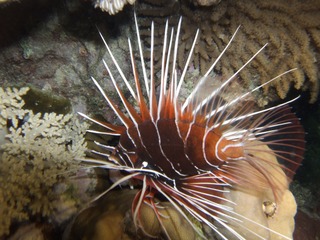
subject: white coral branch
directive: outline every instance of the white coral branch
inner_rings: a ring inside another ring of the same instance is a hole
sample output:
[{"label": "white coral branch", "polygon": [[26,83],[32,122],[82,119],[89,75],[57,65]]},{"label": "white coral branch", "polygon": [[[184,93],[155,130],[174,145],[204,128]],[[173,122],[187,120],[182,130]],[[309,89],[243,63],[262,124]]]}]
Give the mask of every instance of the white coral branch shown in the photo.
[{"label": "white coral branch", "polygon": [[[25,220],[32,215],[39,214],[46,216],[50,215],[56,207],[53,204],[57,197],[53,189],[63,179],[64,184],[68,182],[68,178],[62,178],[60,174],[79,168],[79,161],[73,160],[76,158],[83,158],[86,150],[86,143],[84,137],[88,125],[80,122],[74,115],[70,114],[63,115],[54,113],[34,114],[33,111],[23,109],[24,102],[21,96],[27,93],[28,88],[18,89],[8,89],[4,90],[0,87],[0,129],[6,129],[5,134],[6,142],[0,141],[0,237],[8,232],[11,222]],[[7,123],[10,126],[8,130]]]},{"label": "white coral branch", "polygon": [[95,2],[95,6],[96,8],[98,7],[103,11],[105,11],[109,13],[111,15],[113,15],[117,13],[122,10],[124,6],[128,3],[132,5],[135,1],[136,0],[98,0]]}]

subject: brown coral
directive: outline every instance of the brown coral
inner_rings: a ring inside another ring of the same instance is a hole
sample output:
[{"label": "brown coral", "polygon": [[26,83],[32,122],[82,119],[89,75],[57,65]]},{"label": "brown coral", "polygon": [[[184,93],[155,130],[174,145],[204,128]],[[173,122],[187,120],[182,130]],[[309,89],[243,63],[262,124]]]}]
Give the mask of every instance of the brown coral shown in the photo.
[{"label": "brown coral", "polygon": [[[65,235],[65,240],[78,239],[88,239],[101,240],[103,239],[114,240],[122,239],[120,240],[138,240],[142,239],[146,240],[153,239],[167,239],[162,236],[165,234],[163,228],[164,227],[171,239],[181,240],[184,239],[200,239],[200,238],[189,224],[175,208],[170,202],[157,202],[161,216],[165,216],[160,223],[151,207],[147,204],[143,204],[140,213],[141,222],[145,227],[144,229],[146,232],[137,231],[132,220],[131,209],[131,205],[137,191],[137,190],[122,189],[121,191],[115,190],[111,191],[96,202],[94,206],[93,205],[81,212],[69,226]],[[190,216],[189,216],[191,221],[197,221]],[[199,231],[201,231],[201,226],[199,225]]]},{"label": "brown coral", "polygon": [[[293,68],[298,68],[293,73],[285,76],[273,83],[272,88],[268,85],[263,89],[266,95],[273,87],[281,98],[285,98],[292,86],[296,89],[310,90],[310,102],[316,102],[319,90],[319,75],[317,54],[320,48],[320,1],[314,0],[301,1],[297,0],[284,1],[274,0],[267,1],[261,0],[256,1],[244,0],[224,0],[218,6],[196,8],[187,1],[181,1],[179,14],[184,17],[182,31],[181,44],[184,48],[179,55],[179,66],[183,66],[195,32],[198,27],[201,31],[199,40],[195,50],[195,55],[192,62],[196,68],[200,67],[203,74],[222,50],[238,26],[241,25],[240,30],[230,48],[222,59],[216,70],[224,76],[228,76],[246,62],[258,49],[268,42],[266,49],[239,75],[248,87],[254,87],[252,80],[263,83],[277,75]],[[153,17],[147,10],[143,10],[141,15]],[[159,15],[155,15],[158,23]]]}]

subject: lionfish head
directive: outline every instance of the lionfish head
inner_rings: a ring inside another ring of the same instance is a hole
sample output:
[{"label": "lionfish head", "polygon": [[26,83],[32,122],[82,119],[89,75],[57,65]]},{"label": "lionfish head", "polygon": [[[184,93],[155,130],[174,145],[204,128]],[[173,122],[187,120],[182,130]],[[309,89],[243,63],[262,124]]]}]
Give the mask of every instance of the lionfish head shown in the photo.
[{"label": "lionfish head", "polygon": [[118,170],[124,173],[103,195],[120,184],[133,179],[141,184],[135,185],[139,190],[132,204],[132,214],[135,225],[147,233],[140,218],[140,211],[145,204],[153,210],[167,237],[171,238],[163,222],[164,216],[160,212],[158,199],[168,202],[201,236],[205,237],[194,222],[190,220],[190,216],[209,227],[224,239],[231,235],[233,239],[245,239],[242,233],[237,230],[245,220],[257,228],[264,228],[286,239],[291,239],[248,218],[234,210],[232,201],[225,194],[237,188],[246,191],[270,191],[272,196],[271,202],[277,203],[281,198],[302,158],[304,150],[304,132],[298,120],[287,105],[296,99],[278,105],[260,110],[254,110],[251,102],[246,100],[249,95],[285,74],[294,70],[290,70],[247,92],[228,100],[223,99],[221,95],[228,92],[228,88],[240,71],[256,57],[265,45],[237,71],[222,82],[220,86],[204,96],[201,90],[208,81],[215,80],[210,76],[216,64],[223,55],[235,37],[239,27],[205,75],[201,77],[189,95],[181,100],[181,92],[199,32],[196,32],[192,46],[183,70],[179,71],[176,63],[178,53],[181,18],[176,31],[169,33],[167,21],[164,35],[160,84],[156,94],[154,63],[154,24],[151,25],[150,70],[146,69],[136,16],[135,19],[142,72],[142,81],[139,76],[130,40],[128,40],[134,83],[134,87],[124,74],[108,45],[100,33],[112,61],[136,104],[132,105],[124,95],[107,63],[103,60],[105,67],[125,109],[124,113],[92,76],[92,79],[106,101],[123,124],[117,125],[96,120],[82,113],[80,115],[103,127],[105,131],[89,131],[98,134],[120,136],[117,146],[110,146],[101,142],[95,142],[109,153],[93,151],[94,154],[100,155],[99,159],[92,158],[83,160],[111,170]]}]

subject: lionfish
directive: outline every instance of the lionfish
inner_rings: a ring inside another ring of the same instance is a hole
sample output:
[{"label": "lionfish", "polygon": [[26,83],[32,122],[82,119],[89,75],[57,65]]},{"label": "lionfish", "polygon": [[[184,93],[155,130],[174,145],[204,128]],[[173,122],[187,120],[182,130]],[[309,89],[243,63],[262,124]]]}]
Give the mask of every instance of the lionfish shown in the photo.
[{"label": "lionfish", "polygon": [[[230,100],[222,99],[221,94],[228,92],[228,87],[236,78],[239,72],[259,54],[266,45],[259,50],[239,69],[231,76],[224,80],[218,88],[203,97],[201,90],[215,66],[232,42],[239,28],[235,32],[221,53],[204,76],[202,76],[189,95],[181,100],[181,91],[198,36],[199,30],[195,33],[194,40],[186,61],[185,67],[179,71],[177,65],[177,57],[181,24],[181,17],[176,31],[172,28],[169,34],[168,20],[165,27],[161,63],[161,73],[159,91],[156,91],[154,64],[154,23],[151,24],[150,69],[148,73],[143,52],[136,15],[135,16],[135,26],[144,84],[140,80],[130,39],[128,41],[131,62],[135,85],[135,90],[130,84],[101,33],[99,33],[116,68],[137,106],[130,103],[119,86],[108,64],[103,60],[104,65],[119,96],[126,112],[121,111],[117,105],[105,92],[94,77],[92,79],[102,95],[122,123],[117,125],[96,120],[82,113],[78,114],[103,127],[105,131],[89,131],[96,134],[119,136],[119,142],[115,147],[99,142],[95,143],[108,152],[91,151],[95,154],[99,154],[100,158],[83,159],[83,160],[111,170],[118,170],[125,174],[113,183],[101,196],[117,186],[131,180],[140,183],[138,192],[132,204],[132,213],[134,222],[137,228],[144,230],[139,218],[141,206],[145,203],[152,208],[161,225],[164,216],[159,211],[157,196],[169,202],[198,233],[201,237],[205,237],[194,222],[190,220],[190,216],[207,225],[221,237],[227,239],[227,235],[218,229],[218,225],[238,239],[246,239],[239,233],[228,222],[235,222],[240,226],[244,216],[235,212],[233,208],[224,204],[229,201],[223,194],[231,188],[239,186],[245,189],[271,189],[276,202],[280,199],[285,185],[273,172],[281,171],[285,172],[289,181],[302,160],[304,151],[304,132],[298,120],[288,105],[298,98],[293,99],[281,104],[260,110],[254,110],[252,101],[246,101],[247,97],[267,84],[294,70],[290,70],[247,92]],[[280,163],[270,161],[268,156],[276,157]],[[258,227],[267,228],[257,223],[251,222]],[[167,234],[166,229],[162,230]]]}]

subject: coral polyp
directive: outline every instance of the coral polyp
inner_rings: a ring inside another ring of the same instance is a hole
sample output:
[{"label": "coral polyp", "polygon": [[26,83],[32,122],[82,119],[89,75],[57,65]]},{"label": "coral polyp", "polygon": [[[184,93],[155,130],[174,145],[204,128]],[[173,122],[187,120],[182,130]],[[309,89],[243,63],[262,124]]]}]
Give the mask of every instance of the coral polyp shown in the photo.
[{"label": "coral polyp", "polygon": [[[249,222],[256,229],[260,228],[289,240],[290,236],[283,234],[247,217],[236,210],[236,204],[226,196],[232,191],[240,188],[245,192],[257,192],[270,191],[269,199],[276,207],[288,189],[288,184],[302,160],[304,151],[304,132],[296,116],[292,113],[288,104],[297,99],[290,100],[281,104],[260,110],[255,110],[253,102],[247,99],[253,92],[258,91],[266,84],[278,80],[285,74],[294,70],[290,70],[245,93],[229,99],[221,97],[228,93],[230,84],[235,81],[239,73],[263,50],[265,45],[258,51],[237,71],[222,82],[220,86],[204,95],[207,82],[216,80],[211,76],[215,66],[227,50],[239,29],[231,37],[229,42],[207,72],[201,78],[189,95],[184,98],[180,96],[199,33],[197,31],[183,70],[178,70],[177,59],[181,18],[176,33],[168,31],[168,24],[166,25],[163,43],[162,64],[159,82],[154,71],[154,25],[151,26],[150,62],[146,64],[143,55],[144,51],[140,39],[137,21],[136,26],[139,52],[143,76],[141,81],[130,39],[128,41],[135,88],[131,85],[102,35],[108,53],[136,105],[132,104],[117,83],[109,65],[103,60],[106,69],[125,110],[121,110],[118,106],[102,88],[96,79],[92,79],[106,101],[123,124],[117,125],[96,120],[87,115],[79,113],[84,117],[106,129],[105,131],[90,131],[96,134],[119,136],[119,143],[114,147],[102,142],[95,142],[98,146],[106,151],[92,151],[98,157],[82,159],[103,168],[121,171],[122,176],[108,189],[103,194],[128,181],[134,187],[139,189],[133,201],[132,208],[133,223],[147,235],[153,235],[147,231],[141,218],[141,208],[146,205],[152,209],[167,237],[171,237],[163,223],[166,217],[161,214],[161,205],[158,199],[169,202],[201,237],[206,237],[190,218],[194,218],[210,227],[215,233],[224,239],[243,239],[248,238],[239,230],[239,227],[262,239],[266,237],[257,231],[248,229],[244,222]],[[156,82],[161,84],[156,88]],[[146,66],[151,66],[148,71]]]}]

